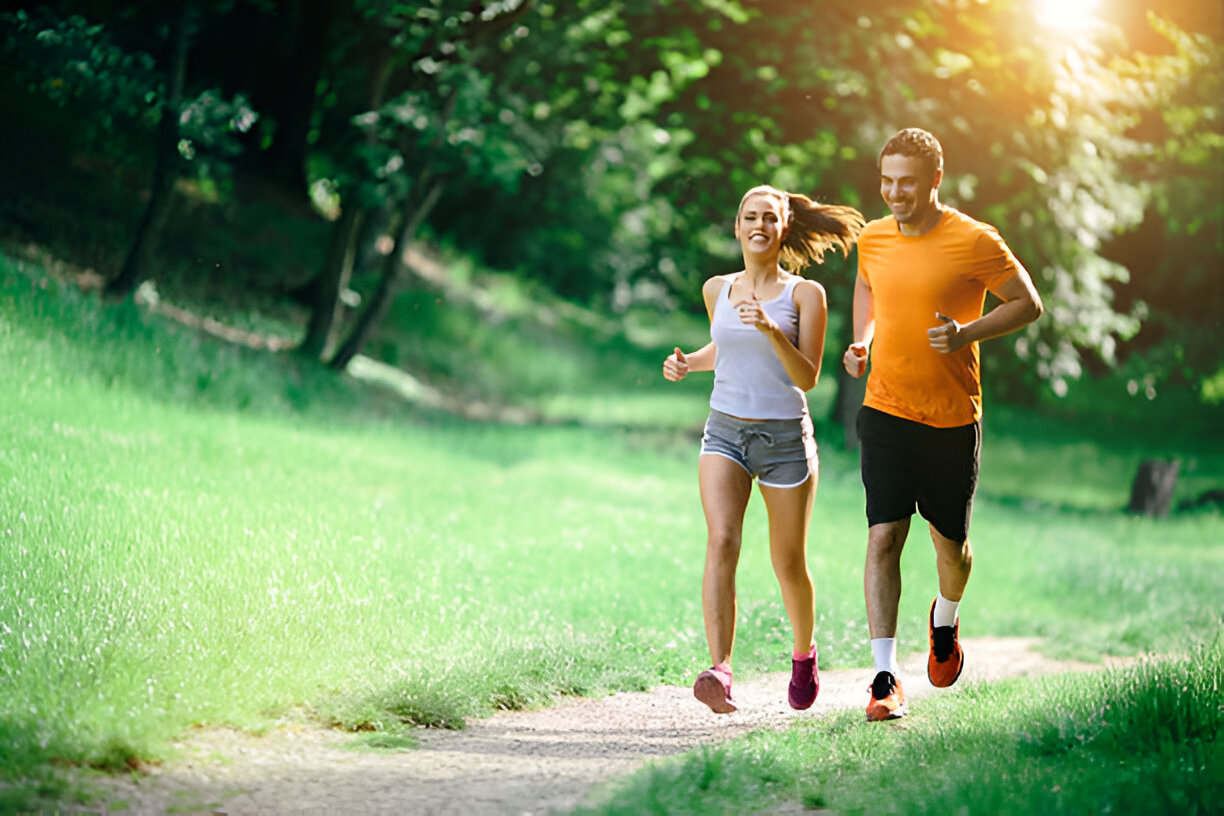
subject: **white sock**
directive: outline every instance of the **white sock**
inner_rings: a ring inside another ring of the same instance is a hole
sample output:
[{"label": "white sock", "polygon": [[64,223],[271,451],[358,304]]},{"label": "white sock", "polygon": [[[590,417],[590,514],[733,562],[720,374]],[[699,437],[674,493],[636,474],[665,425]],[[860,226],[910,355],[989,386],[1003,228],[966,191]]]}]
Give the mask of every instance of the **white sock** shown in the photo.
[{"label": "white sock", "polygon": [[940,592],[935,601],[933,616],[933,626],[938,627],[949,627],[955,625],[957,620],[957,613],[959,602],[955,602],[945,599]]},{"label": "white sock", "polygon": [[897,652],[896,637],[891,638],[872,638],[870,642],[876,671],[887,671],[897,676],[899,672],[899,668],[897,664]]}]

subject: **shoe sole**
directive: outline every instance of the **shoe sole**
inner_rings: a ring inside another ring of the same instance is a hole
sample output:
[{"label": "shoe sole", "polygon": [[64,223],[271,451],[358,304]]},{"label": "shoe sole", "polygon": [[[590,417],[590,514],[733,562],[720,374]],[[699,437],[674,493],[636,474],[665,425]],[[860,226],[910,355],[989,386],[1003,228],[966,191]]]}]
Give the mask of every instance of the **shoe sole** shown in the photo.
[{"label": "shoe sole", "polygon": [[715,714],[727,714],[737,711],[737,707],[727,698],[725,689],[720,681],[712,675],[704,675],[698,677],[694,685],[693,692],[695,698],[710,708]]},{"label": "shoe sole", "polygon": [[800,711],[809,709],[814,704],[819,692],[819,685],[817,685],[812,693],[811,699],[802,704],[797,704],[794,697],[790,696],[794,693],[788,689],[788,703],[792,709]]},{"label": "shoe sole", "polygon": [[902,705],[883,716],[873,716],[871,712],[867,713],[866,718],[868,722],[881,722],[903,718],[908,715],[905,704]]},{"label": "shoe sole", "polygon": [[962,652],[960,663],[960,665],[956,674],[951,680],[943,684],[936,682],[928,665],[928,679],[932,686],[939,688],[948,688],[956,683],[964,669],[964,658]]}]

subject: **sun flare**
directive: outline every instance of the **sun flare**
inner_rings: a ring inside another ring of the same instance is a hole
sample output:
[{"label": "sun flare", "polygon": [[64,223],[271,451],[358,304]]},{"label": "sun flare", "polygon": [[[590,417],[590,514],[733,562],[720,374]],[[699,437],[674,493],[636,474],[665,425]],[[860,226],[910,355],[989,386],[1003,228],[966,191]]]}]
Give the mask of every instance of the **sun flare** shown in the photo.
[{"label": "sun flare", "polygon": [[1076,33],[1086,31],[1101,22],[1096,15],[1101,0],[1033,0],[1036,19],[1042,26],[1067,33]]}]

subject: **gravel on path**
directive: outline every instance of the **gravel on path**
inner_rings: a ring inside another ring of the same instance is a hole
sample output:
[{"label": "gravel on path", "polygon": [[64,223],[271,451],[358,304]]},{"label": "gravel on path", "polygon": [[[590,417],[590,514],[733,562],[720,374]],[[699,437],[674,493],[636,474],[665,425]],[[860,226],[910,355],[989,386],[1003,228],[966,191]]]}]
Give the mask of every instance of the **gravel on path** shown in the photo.
[{"label": "gravel on path", "polygon": [[[757,729],[784,729],[797,718],[819,717],[844,709],[864,708],[871,669],[821,671],[821,689],[814,706],[806,712],[795,712],[785,704],[789,672],[769,673],[733,686],[739,712],[717,716],[693,698],[688,687],[662,687],[640,693],[620,693],[603,698],[567,699],[545,710],[503,713],[471,723],[462,731],[420,730],[417,749],[391,753],[352,749],[356,736],[313,726],[284,727],[260,736],[223,728],[202,729],[183,736],[180,757],[141,775],[104,778],[100,803],[70,811],[79,814],[223,814],[231,816],[262,814],[399,814],[530,815],[570,811],[603,784],[641,768],[647,762],[738,737]],[[1034,650],[1035,638],[965,638],[966,666],[958,686],[1004,678],[1101,669],[1102,665],[1053,661]],[[925,653],[901,661],[907,701],[938,691],[925,680]]]}]

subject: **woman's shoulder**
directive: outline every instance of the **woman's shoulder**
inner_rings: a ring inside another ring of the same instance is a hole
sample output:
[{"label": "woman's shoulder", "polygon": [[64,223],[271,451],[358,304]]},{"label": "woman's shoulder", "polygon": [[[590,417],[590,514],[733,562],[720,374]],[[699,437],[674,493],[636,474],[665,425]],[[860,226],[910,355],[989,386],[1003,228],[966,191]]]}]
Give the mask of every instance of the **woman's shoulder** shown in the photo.
[{"label": "woman's shoulder", "polygon": [[707,279],[702,286],[702,292],[712,292],[717,293],[727,284],[731,282],[740,275],[744,273],[739,272],[715,275]]},{"label": "woman's shoulder", "polygon": [[801,275],[792,275],[792,280],[787,280],[788,284],[794,286],[794,290],[791,295],[791,299],[801,306],[805,303],[824,303],[827,299],[824,286],[810,278],[806,278]]},{"label": "woman's shoulder", "polygon": [[791,288],[796,295],[802,291],[813,293],[824,293],[824,286],[817,281],[795,273],[789,273],[783,280],[784,286]]}]

